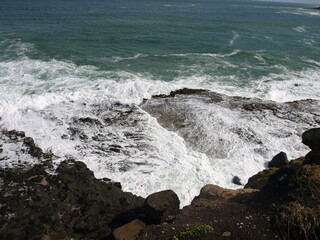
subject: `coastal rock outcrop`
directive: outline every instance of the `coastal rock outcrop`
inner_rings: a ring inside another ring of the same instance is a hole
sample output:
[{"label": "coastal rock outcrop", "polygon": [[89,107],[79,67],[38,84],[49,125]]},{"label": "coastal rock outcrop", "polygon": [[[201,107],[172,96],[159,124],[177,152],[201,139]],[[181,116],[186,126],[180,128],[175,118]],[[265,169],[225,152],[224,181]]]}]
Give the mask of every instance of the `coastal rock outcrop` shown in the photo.
[{"label": "coastal rock outcrop", "polygon": [[0,229],[0,239],[40,239],[45,236],[55,239],[73,238],[74,239],[102,239],[111,234],[110,224],[116,215],[142,205],[144,200],[130,193],[126,193],[116,186],[95,178],[92,172],[88,169],[84,163],[75,161],[62,162],[57,169],[57,174],[53,175],[47,173],[47,168],[42,165],[37,165],[26,171],[8,170],[0,170],[1,195],[0,193],[1,210],[0,223],[3,228]]}]

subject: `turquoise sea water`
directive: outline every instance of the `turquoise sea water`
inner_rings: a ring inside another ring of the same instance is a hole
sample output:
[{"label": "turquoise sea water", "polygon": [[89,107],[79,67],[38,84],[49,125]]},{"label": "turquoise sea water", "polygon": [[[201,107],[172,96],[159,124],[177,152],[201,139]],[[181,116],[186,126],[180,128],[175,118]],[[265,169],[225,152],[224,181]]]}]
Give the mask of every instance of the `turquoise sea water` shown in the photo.
[{"label": "turquoise sea water", "polygon": [[[310,9],[312,5],[233,0],[58,0],[0,0],[0,127],[21,130],[31,137],[45,150],[50,150],[58,157],[57,162],[70,158],[82,160],[94,171],[97,177],[107,177],[122,183],[124,189],[145,196],[155,191],[170,188],[176,191],[184,204],[188,203],[205,183],[214,183],[226,187],[236,187],[231,183],[232,175],[239,175],[244,183],[247,178],[264,168],[265,162],[278,152],[289,148],[292,157],[299,157],[305,150],[299,139],[298,123],[277,120],[272,116],[244,116],[236,110],[219,108],[207,109],[195,102],[192,124],[209,134],[203,140],[195,137],[201,146],[197,149],[192,148],[176,132],[165,129],[151,116],[139,106],[143,99],[156,94],[165,94],[183,87],[202,88],[226,94],[280,101],[288,101],[307,98],[320,99],[320,12]],[[0,167],[15,166],[19,161],[34,163],[35,159],[24,158],[20,161],[15,146],[9,144],[0,157]],[[263,144],[259,145],[250,138],[241,138],[235,132],[258,137]],[[103,122],[102,126],[83,124],[80,119],[93,119],[92,123]],[[217,151],[213,147],[221,145],[221,138],[227,143]],[[207,139],[211,139],[209,149]],[[119,151],[110,151],[116,147]]]},{"label": "turquoise sea water", "polygon": [[[197,78],[200,85],[208,86],[212,83],[228,87],[245,88],[267,94],[267,89],[259,89],[259,85],[272,80],[277,81],[299,79],[298,72],[302,72],[301,77],[309,71],[318,71],[320,64],[320,47],[319,12],[307,9],[311,5],[299,5],[279,3],[233,0],[229,1],[213,0],[202,0],[198,1],[186,0],[162,1],[127,0],[107,1],[99,0],[89,1],[76,0],[64,1],[42,1],[38,0],[24,1],[1,0],[0,9],[0,61],[18,61],[22,56],[34,60],[49,61],[54,60],[71,63],[80,66],[94,66],[97,71],[94,76],[90,73],[87,77],[94,82],[94,77],[101,77],[106,79],[123,80],[123,72],[129,79],[131,74],[149,81],[156,80],[167,81],[185,80],[186,85],[193,85]],[[50,79],[54,73],[50,72],[39,77],[42,80]],[[59,84],[53,80],[52,85]]]}]

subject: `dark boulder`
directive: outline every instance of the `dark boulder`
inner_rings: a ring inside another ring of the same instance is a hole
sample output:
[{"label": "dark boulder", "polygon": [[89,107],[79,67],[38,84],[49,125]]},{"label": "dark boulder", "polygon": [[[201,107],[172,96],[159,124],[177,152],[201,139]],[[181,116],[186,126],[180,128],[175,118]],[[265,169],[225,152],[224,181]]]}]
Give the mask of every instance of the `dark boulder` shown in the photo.
[{"label": "dark boulder", "polygon": [[312,150],[316,150],[320,151],[320,128],[313,128],[303,133],[302,138],[302,142],[306,145]]},{"label": "dark boulder", "polygon": [[276,168],[282,167],[288,164],[289,163],[286,153],[282,152],[279,153],[273,157],[271,161],[268,164],[268,166],[269,168],[274,167],[278,167]]},{"label": "dark boulder", "polygon": [[119,187],[105,181],[96,179],[92,171],[89,170],[84,163],[75,161],[67,161],[60,164],[54,175],[48,174],[46,166],[42,164],[36,165],[25,171],[18,171],[9,169],[3,170],[0,169],[0,186],[1,190],[0,195],[1,210],[0,219],[0,239],[96,239],[104,239],[111,234],[111,229],[109,226],[113,219],[120,214],[142,206],[144,199],[122,191]]},{"label": "dark boulder", "polygon": [[177,195],[174,191],[170,190],[166,190],[160,192],[154,193],[148,196],[145,201],[144,206],[144,210],[146,215],[149,220],[150,221],[154,223],[159,223],[165,221],[168,216],[177,214],[179,211],[180,201]]},{"label": "dark boulder", "polygon": [[233,183],[237,185],[242,185],[240,178],[238,176],[234,176],[232,180],[232,184]]}]

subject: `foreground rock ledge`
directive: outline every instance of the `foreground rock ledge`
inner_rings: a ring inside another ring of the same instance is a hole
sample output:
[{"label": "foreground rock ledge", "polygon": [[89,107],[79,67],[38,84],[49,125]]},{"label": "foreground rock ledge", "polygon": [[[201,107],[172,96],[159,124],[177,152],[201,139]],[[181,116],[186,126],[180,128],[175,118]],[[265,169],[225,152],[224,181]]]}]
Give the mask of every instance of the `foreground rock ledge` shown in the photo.
[{"label": "foreground rock ledge", "polygon": [[4,240],[29,239],[103,239],[112,233],[109,225],[113,220],[119,214],[142,206],[144,199],[122,191],[117,185],[94,178],[93,173],[88,169],[84,163],[75,161],[64,162],[58,167],[56,176],[47,174],[45,165],[37,165],[30,169],[17,171],[13,170],[0,170],[0,186],[1,190],[0,197],[1,208],[0,225],[0,239]]}]

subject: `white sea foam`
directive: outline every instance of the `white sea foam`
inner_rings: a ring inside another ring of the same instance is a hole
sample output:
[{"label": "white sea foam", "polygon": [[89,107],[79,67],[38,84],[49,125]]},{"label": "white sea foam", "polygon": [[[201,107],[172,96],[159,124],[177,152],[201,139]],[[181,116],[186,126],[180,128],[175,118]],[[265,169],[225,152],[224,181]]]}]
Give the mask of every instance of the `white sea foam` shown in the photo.
[{"label": "white sea foam", "polygon": [[312,59],[305,59],[304,61],[314,64],[320,67],[320,61],[316,61]]},{"label": "white sea foam", "polygon": [[[8,55],[10,56],[15,55],[19,57],[22,57],[26,55],[24,54],[34,51],[34,46],[31,44],[21,41],[21,39],[20,38],[6,39],[7,38],[1,39],[0,37],[0,48],[3,49],[1,54],[0,59],[7,56]],[[14,37],[14,34],[7,34],[9,35],[13,35]]]},{"label": "white sea foam", "polygon": [[289,71],[283,66],[279,65],[278,68],[284,72],[280,74],[270,74],[254,80],[249,86],[238,87],[235,83],[240,80],[237,75],[222,76],[200,75],[196,75],[189,77],[180,77],[175,79],[173,83],[179,86],[183,86],[193,88],[202,88],[230,95],[234,95],[248,97],[257,97],[262,99],[278,101],[281,102],[305,99],[315,99],[320,100],[320,93],[318,90],[320,87],[320,83],[318,80],[320,77],[319,71],[310,69],[311,70],[297,71]]},{"label": "white sea foam", "polygon": [[157,56],[173,56],[178,57],[195,56],[201,56],[210,57],[223,58],[232,56],[236,55],[242,51],[238,49],[235,50],[229,53],[224,54],[220,53],[188,53],[176,54],[158,55],[154,55]]},{"label": "white sea foam", "polygon": [[279,14],[285,14],[302,15],[319,16],[320,18],[320,15],[319,11],[310,9],[300,8],[289,8],[291,9],[287,9],[276,12]]},{"label": "white sea foam", "polygon": [[298,42],[300,42],[305,45],[306,45],[317,48],[317,47],[314,46],[318,43],[314,40],[312,39],[303,39]]},{"label": "white sea foam", "polygon": [[238,39],[240,35],[235,31],[232,31],[233,35],[233,37],[229,42],[229,43],[231,46],[235,44],[233,43]]},{"label": "white sea foam", "polygon": [[261,62],[262,64],[266,64],[266,62],[262,55],[261,54],[257,54],[253,57],[255,58]]},{"label": "white sea foam", "polygon": [[112,62],[117,62],[125,60],[131,60],[139,58],[144,56],[146,56],[140,53],[135,54],[134,56],[130,57],[122,57],[116,56],[112,57],[112,61],[111,59]]},{"label": "white sea foam", "polygon": [[195,54],[197,55],[206,56],[215,57],[219,57],[221,58],[233,56],[241,52],[241,51],[237,49],[237,50],[234,51],[230,53],[225,54],[211,53],[207,53]]},{"label": "white sea foam", "polygon": [[295,31],[300,32],[306,32],[306,27],[304,26],[299,26],[292,29]]},{"label": "white sea foam", "polygon": [[[0,82],[2,86],[0,90],[1,96],[1,100],[0,110],[2,113],[25,109],[29,107],[34,108],[41,109],[49,105],[64,101],[75,101],[79,100],[88,101],[104,101],[109,100],[139,103],[143,98],[147,98],[155,94],[167,93],[176,88],[170,84],[160,81],[148,81],[146,76],[142,76],[138,74],[131,74],[127,72],[99,72],[94,66],[76,66],[75,64],[53,60],[46,62],[24,58],[20,60],[9,62],[0,62]],[[115,81],[110,78],[115,75],[119,78]]]}]

